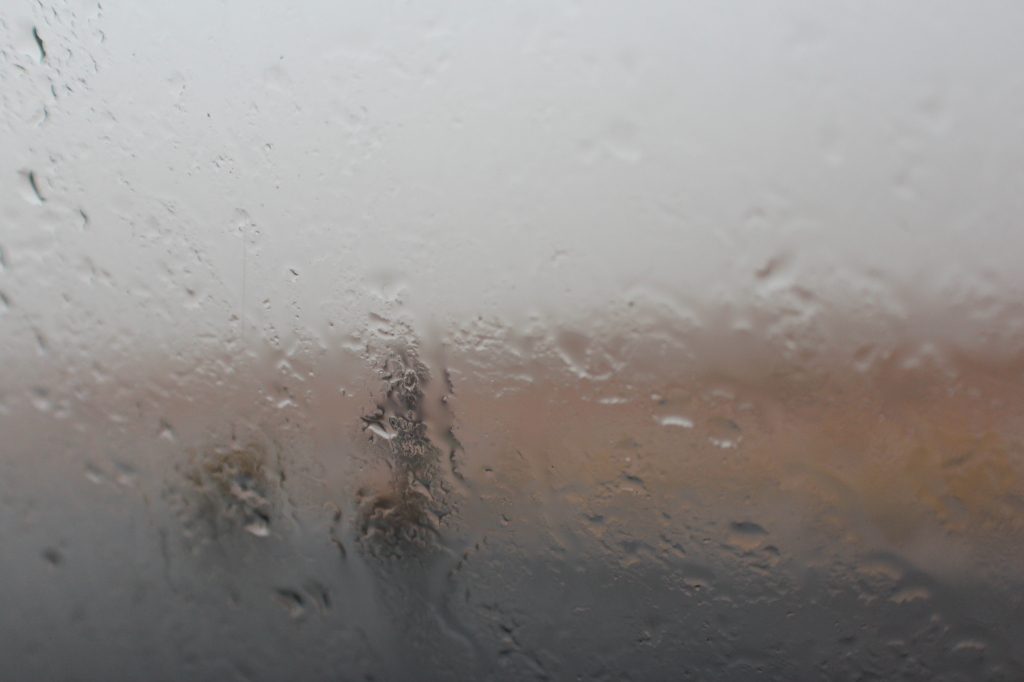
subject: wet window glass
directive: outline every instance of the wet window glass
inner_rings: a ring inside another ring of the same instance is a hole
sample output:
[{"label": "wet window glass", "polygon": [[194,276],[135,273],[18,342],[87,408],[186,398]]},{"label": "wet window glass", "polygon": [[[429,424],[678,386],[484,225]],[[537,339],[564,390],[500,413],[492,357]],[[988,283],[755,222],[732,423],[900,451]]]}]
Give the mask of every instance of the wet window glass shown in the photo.
[{"label": "wet window glass", "polygon": [[877,4],[589,2],[445,3],[115,3],[10,0],[0,7],[0,672],[4,680],[1024,680],[1024,278],[1024,41],[1024,7],[1010,3]]}]

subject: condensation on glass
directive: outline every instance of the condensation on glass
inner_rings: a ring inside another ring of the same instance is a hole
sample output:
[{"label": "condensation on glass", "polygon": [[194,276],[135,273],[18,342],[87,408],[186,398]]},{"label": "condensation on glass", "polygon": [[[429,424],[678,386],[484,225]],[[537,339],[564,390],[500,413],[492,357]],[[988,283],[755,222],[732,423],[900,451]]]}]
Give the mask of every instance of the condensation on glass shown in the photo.
[{"label": "condensation on glass", "polygon": [[14,0],[0,8],[0,669],[3,680],[572,680],[1024,679],[1024,524],[1024,118],[1024,7],[1003,3],[731,4],[533,2],[460,6],[449,3],[57,3]]}]

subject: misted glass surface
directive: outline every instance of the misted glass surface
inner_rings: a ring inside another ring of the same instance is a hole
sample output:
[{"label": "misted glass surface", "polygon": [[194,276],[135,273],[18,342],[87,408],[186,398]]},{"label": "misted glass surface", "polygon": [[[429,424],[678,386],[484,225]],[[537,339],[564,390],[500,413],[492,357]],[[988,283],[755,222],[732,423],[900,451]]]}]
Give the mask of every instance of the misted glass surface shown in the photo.
[{"label": "misted glass surface", "polygon": [[6,0],[0,8],[0,672],[2,680],[1024,680],[1024,162],[1024,6],[1016,3],[778,3],[534,2],[497,3],[243,2],[107,3]]}]

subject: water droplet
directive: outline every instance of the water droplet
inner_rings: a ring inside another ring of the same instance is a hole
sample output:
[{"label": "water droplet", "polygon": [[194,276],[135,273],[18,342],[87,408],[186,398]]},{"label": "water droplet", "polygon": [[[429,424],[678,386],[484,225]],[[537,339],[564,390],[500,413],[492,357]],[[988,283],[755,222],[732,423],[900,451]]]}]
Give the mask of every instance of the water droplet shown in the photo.
[{"label": "water droplet", "polygon": [[42,63],[46,56],[45,46],[38,33],[37,27],[26,21],[18,21],[18,31],[15,33],[14,46],[20,53],[25,55],[34,60],[38,63]]},{"label": "water droplet", "polygon": [[738,424],[731,419],[718,417],[708,419],[708,440],[711,444],[724,449],[736,448],[742,440],[742,433]]},{"label": "water droplet", "polygon": [[663,426],[668,426],[689,429],[693,428],[694,424],[689,418],[679,415],[666,415],[668,416],[656,417],[657,421]]},{"label": "water droplet", "polygon": [[691,562],[683,562],[678,569],[685,584],[696,590],[709,587],[714,584],[715,576],[714,571],[709,567],[699,563]]},{"label": "water droplet", "polygon": [[313,580],[309,580],[304,583],[303,587],[306,594],[310,597],[310,601],[320,615],[324,615],[331,607],[331,598],[329,589],[317,581]]},{"label": "water droplet", "polygon": [[275,601],[283,607],[291,618],[296,620],[300,619],[304,616],[306,611],[304,598],[299,592],[288,589],[276,589],[274,595]]},{"label": "water droplet", "polygon": [[133,486],[136,476],[136,470],[130,465],[123,462],[116,462],[115,465],[118,471],[116,480],[119,485],[124,486]]},{"label": "water droplet", "polygon": [[41,63],[46,57],[46,52],[44,44],[38,33],[37,27],[32,27],[32,33],[33,37],[37,45],[39,52],[39,62]]},{"label": "water droplet", "polygon": [[914,586],[901,589],[892,596],[891,601],[901,604],[921,600],[928,600],[931,596],[931,592],[926,588],[922,586]]},{"label": "water droplet", "polygon": [[980,652],[985,650],[988,646],[986,642],[976,639],[966,639],[958,642],[953,646],[953,651],[963,651]]},{"label": "water droplet", "polygon": [[761,546],[768,534],[765,528],[759,524],[751,521],[735,521],[730,523],[729,527],[730,531],[728,541],[731,546],[738,547],[747,552],[751,552]]},{"label": "water droplet", "polygon": [[730,526],[732,530],[742,535],[755,536],[763,536],[768,534],[764,527],[754,522],[748,521],[741,521],[739,522],[731,522]]},{"label": "water droplet", "polygon": [[248,532],[257,537],[265,537],[269,536],[270,532],[266,522],[262,519],[257,519],[245,526],[244,529]]},{"label": "water droplet", "polygon": [[25,169],[18,172],[21,179],[20,188],[20,193],[23,199],[30,204],[35,205],[42,205],[46,200],[43,196],[40,191],[36,174],[31,170]]},{"label": "water droplet", "polygon": [[174,431],[170,423],[165,420],[161,419],[158,433],[158,437],[173,442],[175,441],[175,436]]},{"label": "water droplet", "polygon": [[35,408],[41,412],[48,412],[53,408],[53,403],[48,394],[47,390],[43,388],[35,388],[32,393],[32,403]]},{"label": "water droplet", "polygon": [[89,463],[85,468],[85,477],[91,482],[98,485],[102,484],[106,482],[106,478],[100,470]]},{"label": "water droplet", "polygon": [[57,548],[50,547],[43,550],[42,555],[45,561],[52,567],[59,567],[63,562],[64,558],[62,553]]}]

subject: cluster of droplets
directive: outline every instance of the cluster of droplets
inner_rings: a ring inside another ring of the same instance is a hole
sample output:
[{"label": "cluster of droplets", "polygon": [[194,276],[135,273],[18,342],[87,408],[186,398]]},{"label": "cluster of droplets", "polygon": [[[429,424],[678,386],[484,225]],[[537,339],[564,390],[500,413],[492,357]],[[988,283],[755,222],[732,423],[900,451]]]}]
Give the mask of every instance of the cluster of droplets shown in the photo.
[{"label": "cluster of droplets", "polygon": [[225,534],[242,530],[258,537],[268,537],[274,510],[274,484],[268,471],[264,449],[255,443],[243,448],[236,447],[219,449],[202,457],[185,472],[185,480],[192,485],[186,488],[188,494],[177,496],[184,511],[186,536],[216,539]]},{"label": "cluster of droplets", "polygon": [[428,438],[425,420],[424,389],[430,380],[429,371],[410,346],[390,349],[383,360],[380,375],[386,386],[384,398],[374,414],[362,418],[371,439],[382,441],[391,476],[386,490],[360,489],[358,493],[359,516],[358,527],[363,546],[371,553],[380,556],[400,556],[412,551],[425,549],[438,540],[446,516],[451,512],[450,490],[441,468],[442,450]]}]

